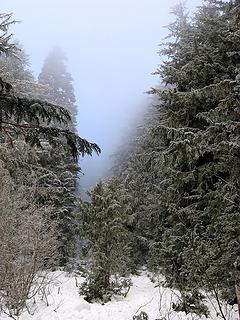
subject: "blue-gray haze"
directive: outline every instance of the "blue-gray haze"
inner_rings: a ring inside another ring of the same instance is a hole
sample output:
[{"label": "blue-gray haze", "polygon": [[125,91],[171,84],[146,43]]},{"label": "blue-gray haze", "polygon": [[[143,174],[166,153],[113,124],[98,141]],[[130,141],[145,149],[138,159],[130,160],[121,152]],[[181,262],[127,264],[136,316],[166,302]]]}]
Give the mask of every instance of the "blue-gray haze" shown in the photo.
[{"label": "blue-gray haze", "polygon": [[[1,0],[1,12],[13,12],[15,20],[21,20],[21,24],[16,24],[11,30],[30,56],[31,67],[37,77],[44,60],[49,51],[56,45],[61,46],[68,56],[68,69],[73,77],[78,106],[78,128],[80,135],[99,144],[102,149],[102,154],[99,158],[83,159],[82,168],[85,174],[81,182],[86,188],[93,184],[104,175],[111,165],[109,157],[112,153],[116,152],[130,126],[134,126],[134,119],[142,110],[147,103],[147,96],[143,93],[159,81],[151,75],[161,61],[157,53],[159,49],[158,45],[167,33],[165,26],[171,21],[170,9],[177,1],[173,0],[18,0]],[[199,0],[189,0],[188,6],[191,11],[202,2]]]}]

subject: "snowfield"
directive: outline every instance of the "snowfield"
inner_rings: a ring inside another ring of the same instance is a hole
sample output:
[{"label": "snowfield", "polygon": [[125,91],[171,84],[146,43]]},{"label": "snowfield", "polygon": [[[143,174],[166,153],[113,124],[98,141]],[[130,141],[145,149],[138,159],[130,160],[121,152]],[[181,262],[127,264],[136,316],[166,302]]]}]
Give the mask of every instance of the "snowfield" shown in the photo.
[{"label": "snowfield", "polygon": [[[95,303],[87,303],[78,293],[79,285],[84,279],[61,271],[57,271],[49,274],[49,278],[52,280],[46,291],[45,295],[40,296],[37,301],[32,301],[29,305],[29,312],[25,311],[19,318],[19,320],[132,320],[134,315],[139,315],[141,311],[147,312],[150,320],[186,320],[207,319],[203,317],[200,318],[194,315],[187,316],[183,313],[177,313],[171,310],[171,304],[176,298],[176,293],[167,288],[161,287],[155,287],[145,272],[140,276],[132,276],[133,285],[127,297],[126,298],[114,296],[111,301],[103,305]],[[229,307],[227,320],[233,320],[237,319],[237,312],[232,310],[231,307]],[[0,314],[0,320],[10,320],[11,318],[4,314]],[[216,312],[214,308],[210,319],[222,319],[217,317]]]}]

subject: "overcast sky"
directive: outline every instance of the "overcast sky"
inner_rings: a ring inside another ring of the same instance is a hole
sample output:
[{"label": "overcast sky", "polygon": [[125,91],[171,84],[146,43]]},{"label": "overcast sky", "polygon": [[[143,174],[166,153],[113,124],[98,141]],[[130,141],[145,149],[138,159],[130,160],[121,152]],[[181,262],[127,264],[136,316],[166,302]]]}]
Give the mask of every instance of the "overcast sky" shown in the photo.
[{"label": "overcast sky", "polygon": [[[157,53],[159,49],[158,45],[166,34],[167,30],[163,27],[171,21],[170,8],[178,1],[174,0],[20,0],[0,0],[2,12],[14,12],[14,18],[23,22],[12,27],[12,31],[30,56],[31,67],[37,77],[44,60],[49,51],[56,45],[61,46],[68,56],[68,69],[74,79],[74,85],[79,108],[78,123],[79,134],[84,137],[99,144],[103,152],[99,159],[95,157],[82,163],[83,170],[85,174],[84,183],[93,184],[104,172],[110,165],[108,159],[110,154],[114,153],[121,142],[121,138],[132,123],[132,119],[142,110],[146,99],[145,91],[158,83],[158,79],[151,75],[161,61]],[[201,0],[189,0],[187,4],[191,11],[202,2]]]}]

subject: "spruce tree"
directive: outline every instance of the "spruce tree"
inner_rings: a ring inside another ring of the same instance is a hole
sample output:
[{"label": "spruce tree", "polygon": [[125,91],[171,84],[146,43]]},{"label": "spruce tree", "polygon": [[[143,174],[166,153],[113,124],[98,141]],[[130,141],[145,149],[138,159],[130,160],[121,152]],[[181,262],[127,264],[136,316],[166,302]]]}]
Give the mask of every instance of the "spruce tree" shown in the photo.
[{"label": "spruce tree", "polygon": [[2,80],[11,84],[15,94],[20,97],[26,97],[32,99],[37,99],[51,102],[50,101],[51,90],[49,86],[40,84],[35,80],[32,72],[30,69],[29,56],[26,54],[24,49],[21,44],[15,41],[16,48],[20,49],[14,54],[2,55],[0,57],[0,73]]},{"label": "spruce tree", "polygon": [[121,184],[128,188],[131,201],[132,233],[136,239],[141,239],[141,245],[135,248],[135,253],[144,252],[150,270],[161,273],[165,276],[167,285],[179,290],[182,295],[180,301],[174,305],[175,310],[180,310],[188,313],[209,314],[203,302],[204,298],[202,289],[213,294],[222,317],[226,319],[221,306],[221,299],[227,300],[234,297],[234,290],[239,288],[239,185],[239,65],[239,1],[224,2],[211,0],[205,3],[191,20],[181,4],[172,11],[178,18],[169,26],[170,34],[160,53],[167,58],[155,73],[166,86],[165,90],[157,87],[149,91],[159,98],[156,107],[158,114],[156,120],[139,141],[139,147],[120,176]]},{"label": "spruce tree", "polygon": [[79,218],[80,234],[86,242],[83,252],[88,259],[89,263],[89,269],[87,278],[80,291],[85,297],[89,301],[99,300],[105,302],[111,299],[112,293],[122,293],[123,287],[129,286],[129,282],[118,283],[118,277],[127,275],[129,263],[129,235],[126,227],[127,213],[126,207],[124,207],[124,196],[121,191],[118,195],[116,189],[117,184],[112,181],[108,183],[98,183],[94,189],[89,194],[92,202],[81,202],[79,210]]},{"label": "spruce tree", "polygon": [[174,307],[187,312],[206,312],[206,308],[200,305],[191,309],[191,301],[202,299],[199,289],[212,292],[216,299],[221,315],[225,317],[221,308],[220,297],[227,299],[239,278],[239,230],[238,225],[240,221],[239,208],[239,132],[238,127],[239,119],[239,40],[238,36],[239,22],[238,16],[239,8],[237,2],[224,3],[217,1],[211,1],[202,6],[192,21],[189,21],[181,8],[177,10],[177,21],[170,26],[170,37],[175,37],[175,41],[168,43],[161,53],[169,58],[157,72],[164,81],[172,87],[163,91],[156,89],[151,90],[160,98],[159,109],[166,113],[157,129],[165,148],[159,156],[162,173],[162,180],[159,198],[162,220],[160,237],[154,240],[151,246],[151,263],[165,275],[169,285],[182,291],[182,303]]},{"label": "spruce tree", "polygon": [[[75,239],[74,234],[75,223],[74,222],[74,213],[75,203],[77,196],[76,185],[77,187],[77,176],[80,170],[79,165],[72,160],[70,154],[64,153],[61,147],[61,139],[59,139],[59,145],[49,155],[47,161],[44,161],[45,156],[41,157],[43,166],[50,167],[58,177],[61,184],[65,186],[65,192],[61,193],[60,198],[58,195],[58,210],[60,210],[61,223],[60,227],[62,231],[61,236],[62,247],[61,252],[63,258],[61,263],[65,264],[67,261],[67,257],[73,256]],[[45,86],[49,88],[49,93],[47,97],[48,101],[56,103],[64,107],[70,112],[73,122],[71,126],[72,130],[76,131],[76,120],[77,110],[72,77],[67,71],[65,66],[66,56],[60,48],[56,47],[48,55],[43,65],[42,70],[38,77],[39,85]]]},{"label": "spruce tree", "polygon": [[53,103],[65,107],[71,114],[73,120],[73,124],[76,125],[77,108],[75,104],[76,102],[73,85],[73,80],[71,74],[67,70],[65,65],[66,57],[65,53],[59,47],[55,47],[49,54],[46,59],[43,66],[38,78],[40,84],[47,85],[52,89],[52,96],[51,98]]}]

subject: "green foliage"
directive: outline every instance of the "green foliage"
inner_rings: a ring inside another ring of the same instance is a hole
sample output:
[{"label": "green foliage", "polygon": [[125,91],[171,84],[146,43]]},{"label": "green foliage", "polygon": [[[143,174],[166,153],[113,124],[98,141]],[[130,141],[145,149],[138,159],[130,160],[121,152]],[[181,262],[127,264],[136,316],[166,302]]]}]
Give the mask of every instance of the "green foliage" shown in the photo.
[{"label": "green foliage", "polygon": [[[120,194],[116,195],[116,190],[113,183],[104,183],[99,182],[96,186],[89,194],[91,198],[91,203],[83,202],[80,203],[79,213],[80,233],[82,237],[87,241],[83,251],[89,259],[89,265],[90,271],[87,279],[82,288],[81,292],[85,294],[88,300],[104,300],[109,299],[113,292],[119,287],[119,282],[113,291],[111,277],[120,275],[125,276],[128,270],[129,256],[129,235],[125,225],[127,216],[123,204],[124,199]],[[125,284],[123,282],[120,287]]]},{"label": "green foliage", "polygon": [[[79,155],[90,154],[94,151],[98,153],[100,152],[100,148],[95,144],[87,141],[68,129],[62,129],[56,126],[62,124],[67,125],[71,120],[69,112],[62,107],[54,105],[38,100],[17,97],[12,92],[12,86],[0,79],[0,138],[8,140],[12,143],[14,139],[21,137],[29,144],[41,146],[41,139],[47,140],[51,144],[56,143],[56,138],[61,137],[64,139],[66,145],[73,157],[73,158],[77,160]],[[46,122],[46,126],[42,124]]]},{"label": "green foliage", "polygon": [[175,42],[167,46],[163,53],[168,50],[173,54],[159,72],[167,83],[174,85],[174,89],[168,89],[164,91],[153,90],[160,98],[161,103],[160,107],[166,110],[166,115],[159,127],[158,132],[161,140],[165,140],[165,148],[160,155],[162,166],[162,188],[160,192],[163,222],[163,228],[158,240],[154,239],[150,252],[151,257],[150,261],[152,266],[158,266],[165,275],[170,285],[182,290],[203,288],[214,293],[215,297],[219,298],[220,292],[225,295],[234,281],[239,278],[239,272],[235,266],[240,253],[238,249],[239,233],[236,227],[240,218],[239,213],[239,172],[239,158],[235,150],[239,149],[239,132],[237,123],[239,119],[238,68],[240,61],[238,57],[239,39],[235,38],[238,26],[235,22],[235,15],[232,9],[228,10],[213,4],[206,4],[196,15],[192,23],[182,29],[186,22],[179,23],[183,19],[182,10],[179,15],[177,27],[180,35]]},{"label": "green foliage", "polygon": [[205,299],[203,295],[196,291],[192,292],[194,293],[183,293],[181,296],[180,300],[172,305],[174,311],[178,311],[184,312],[187,314],[192,313],[196,314],[200,316],[203,315],[207,318],[209,316],[209,312],[207,306],[203,303]]},{"label": "green foliage", "polygon": [[175,8],[173,12],[176,16],[176,21],[169,26],[170,33],[167,42],[163,44],[160,54],[166,58],[156,73],[167,87],[155,87],[150,92],[159,100],[155,104],[157,115],[151,126],[138,140],[138,146],[119,176],[119,187],[128,189],[129,204],[131,216],[130,230],[136,245],[132,246],[134,261],[139,262],[139,252],[144,257],[149,269],[164,275],[169,286],[180,291],[184,299],[175,305],[176,309],[191,312],[208,314],[201,302],[204,298],[197,292],[208,291],[215,297],[221,316],[225,317],[221,305],[221,300],[229,298],[235,283],[239,281],[240,232],[238,227],[240,222],[239,206],[240,166],[239,160],[240,140],[239,123],[240,119],[239,80],[240,61],[239,24],[239,2],[206,1],[192,19],[187,16],[182,5]]},{"label": "green foliage", "polygon": [[132,285],[131,279],[119,277],[115,277],[109,280],[109,284],[107,288],[105,287],[105,283],[102,282],[102,274],[97,271],[98,270],[94,270],[90,273],[88,273],[86,280],[82,283],[79,292],[80,295],[83,295],[85,300],[89,302],[98,301],[102,303],[105,303],[111,300],[112,295],[116,295],[126,297]]}]

